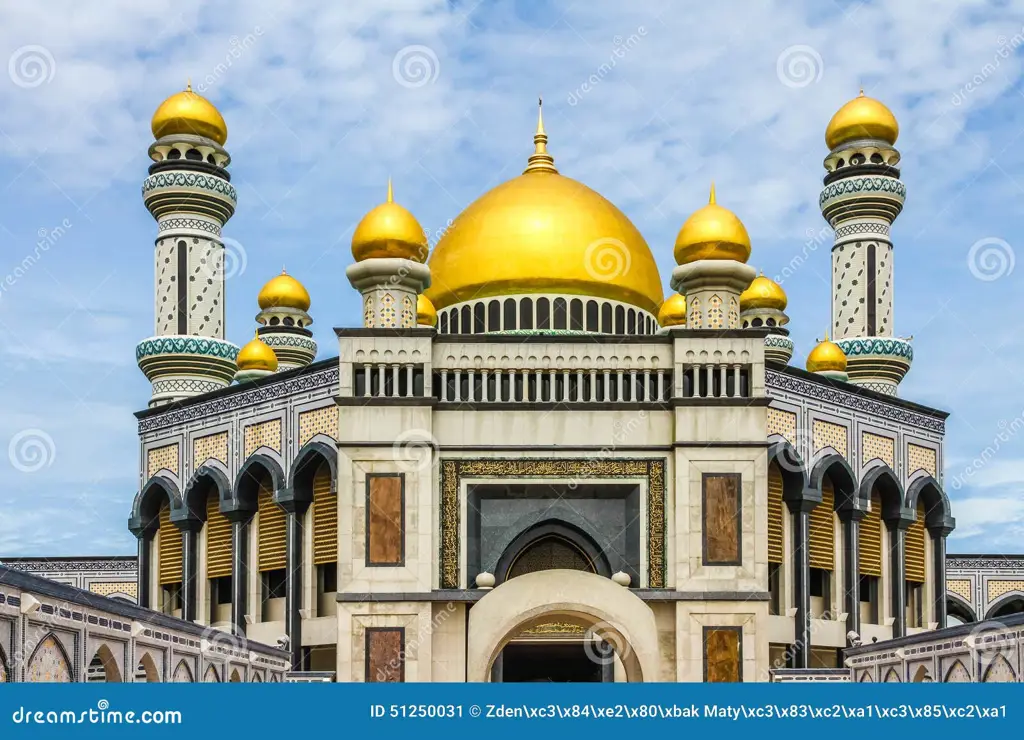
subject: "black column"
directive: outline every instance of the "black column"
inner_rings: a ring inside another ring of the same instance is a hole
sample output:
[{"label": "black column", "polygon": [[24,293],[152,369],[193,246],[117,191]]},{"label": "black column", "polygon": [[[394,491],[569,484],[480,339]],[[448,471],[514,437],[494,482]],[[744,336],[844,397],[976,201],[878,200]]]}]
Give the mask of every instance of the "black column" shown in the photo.
[{"label": "black column", "polygon": [[137,565],[138,569],[137,582],[137,602],[139,606],[150,608],[150,582],[152,533],[143,533],[138,536],[138,554]]},{"label": "black column", "polygon": [[246,630],[245,623],[245,617],[248,597],[249,549],[248,545],[250,516],[249,512],[237,512],[231,521],[232,531],[232,585],[231,618],[234,634],[239,635],[244,635]]},{"label": "black column", "polygon": [[301,621],[300,609],[302,602],[303,540],[303,526],[302,519],[310,503],[292,500],[284,503],[287,512],[286,527],[287,568],[286,583],[285,625],[291,654],[292,670],[302,670]]},{"label": "black column", "polygon": [[902,518],[886,522],[889,537],[890,579],[890,604],[893,620],[892,633],[894,638],[903,637],[906,633],[905,576],[904,543],[906,526],[910,523]]},{"label": "black column", "polygon": [[192,621],[196,619],[198,603],[198,545],[199,535],[203,522],[191,519],[176,523],[182,533],[183,565],[181,598],[182,602],[182,619],[186,621]]},{"label": "black column", "polygon": [[929,529],[932,538],[934,598],[933,605],[934,620],[937,624],[937,629],[945,628],[947,607],[946,596],[946,537],[952,528],[939,527]]},{"label": "black column", "polygon": [[793,668],[808,668],[809,664],[811,634],[810,613],[810,594],[809,587],[810,573],[808,541],[809,529],[809,514],[815,503],[803,499],[787,502],[792,513],[793,531],[793,553],[794,597],[796,610],[794,627]]},{"label": "black column", "polygon": [[859,523],[864,517],[866,512],[854,509],[847,509],[837,512],[843,524],[843,567],[844,573],[843,596],[843,607],[847,614],[846,627],[848,632],[860,633],[860,581],[858,565],[859,541]]}]

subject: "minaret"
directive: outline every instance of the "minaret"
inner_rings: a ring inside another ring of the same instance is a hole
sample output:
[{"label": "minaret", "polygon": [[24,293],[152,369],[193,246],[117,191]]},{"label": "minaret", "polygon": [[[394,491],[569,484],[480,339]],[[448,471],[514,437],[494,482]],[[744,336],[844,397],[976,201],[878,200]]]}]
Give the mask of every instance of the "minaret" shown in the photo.
[{"label": "minaret", "polygon": [[687,329],[740,329],[739,296],[751,283],[756,274],[755,270],[746,263],[751,251],[750,241],[744,225],[733,212],[717,204],[715,188],[712,183],[708,204],[691,215],[683,225],[676,238],[674,254],[678,266],[672,272],[671,287],[685,297],[688,311]]},{"label": "minaret", "polygon": [[270,280],[260,291],[258,301],[261,310],[256,319],[261,326],[258,330],[258,337],[273,350],[278,360],[278,371],[285,371],[310,364],[316,356],[317,346],[309,327],[314,322],[308,312],[311,303],[309,294],[302,284],[283,269],[281,274]]},{"label": "minaret", "polygon": [[893,336],[893,249],[889,229],[904,205],[905,191],[897,166],[901,156],[893,146],[898,136],[898,123],[886,105],[861,94],[843,106],[831,119],[826,132],[826,143],[830,151],[824,162],[827,172],[819,201],[821,212],[836,233],[832,253],[832,335],[848,358],[849,382],[890,395],[896,395],[898,385],[909,369],[913,356],[910,341]]},{"label": "minaret", "polygon": [[806,363],[806,369],[810,372],[815,373],[834,380],[848,381],[847,369],[848,365],[847,358],[842,349],[837,343],[831,342],[826,331],[825,338],[809,353]]},{"label": "minaret", "polygon": [[785,326],[790,320],[785,312],[788,302],[787,296],[779,284],[762,274],[753,280],[749,287],[740,296],[740,315],[742,328],[767,328],[771,331],[765,338],[765,359],[785,365],[791,359],[793,352],[793,343]]},{"label": "minaret", "polygon": [[353,287],[361,292],[363,299],[363,319],[365,328],[407,329],[416,328],[418,297],[430,284],[430,269],[424,264],[428,250],[426,236],[421,226],[409,211],[394,201],[392,184],[389,178],[386,201],[372,209],[356,227],[352,240],[352,253],[356,262],[347,268],[346,274]]},{"label": "minaret", "polygon": [[136,350],[138,364],[153,385],[150,407],[166,404],[226,386],[235,374],[238,347],[225,340],[224,271],[225,260],[222,228],[235,211],[236,195],[226,168],[231,160],[223,145],[227,137],[227,127],[215,106],[189,88],[166,99],[153,115],[152,130],[156,141],[148,148],[152,162],[142,188],[144,202],[159,226],[155,246],[155,336],[140,342]]},{"label": "minaret", "polygon": [[258,332],[252,340],[240,349],[237,356],[237,365],[238,369],[234,379],[238,382],[243,383],[258,379],[273,374],[278,370],[279,364],[278,358],[273,349],[261,339]]}]

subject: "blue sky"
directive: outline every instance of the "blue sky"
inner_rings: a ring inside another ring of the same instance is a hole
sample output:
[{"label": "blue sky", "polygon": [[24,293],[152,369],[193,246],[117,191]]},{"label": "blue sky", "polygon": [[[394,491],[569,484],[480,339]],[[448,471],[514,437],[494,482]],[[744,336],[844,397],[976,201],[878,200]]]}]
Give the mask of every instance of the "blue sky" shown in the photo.
[{"label": "blue sky", "polygon": [[188,79],[223,110],[240,208],[224,232],[243,261],[228,284],[228,338],[241,344],[251,336],[258,288],[284,266],[308,286],[321,357],[337,354],[332,327],[359,324],[358,299],[344,277],[353,227],[382,198],[389,173],[398,199],[434,234],[483,191],[521,172],[530,149],[537,95],[543,93],[550,148],[562,173],[582,181],[614,201],[645,234],[668,285],[674,236],[688,214],[706,202],[709,181],[716,181],[719,201],[742,217],[753,240],[752,264],[775,276],[799,254],[805,261],[784,281],[799,364],[829,323],[829,241],[817,205],[827,120],[860,87],[889,105],[898,118],[907,206],[895,225],[897,334],[914,337],[915,362],[900,395],[948,410],[946,477],[958,524],[949,546],[952,552],[1024,552],[1024,387],[1018,378],[1024,355],[1019,323],[1023,266],[1015,266],[1024,188],[1023,2],[685,4],[668,2],[485,3],[408,0],[332,3],[315,10],[271,2],[161,0],[91,3],[14,1],[5,3],[0,48],[0,171],[0,444],[20,455],[0,455],[0,555],[130,553],[135,545],[124,523],[139,480],[135,411],[145,406],[150,387],[134,363],[134,345],[152,333],[154,223],[140,199],[152,111]]}]

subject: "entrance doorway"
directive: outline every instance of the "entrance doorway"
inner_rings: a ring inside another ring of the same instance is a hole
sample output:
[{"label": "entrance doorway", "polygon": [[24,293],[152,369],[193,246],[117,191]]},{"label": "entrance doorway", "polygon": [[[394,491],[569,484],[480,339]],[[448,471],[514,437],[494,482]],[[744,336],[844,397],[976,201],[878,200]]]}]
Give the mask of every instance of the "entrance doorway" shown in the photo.
[{"label": "entrance doorway", "polygon": [[597,656],[593,647],[588,648],[582,640],[573,642],[551,643],[514,642],[507,645],[495,663],[492,680],[504,682],[597,682],[614,680],[611,670],[611,654],[604,658]]}]

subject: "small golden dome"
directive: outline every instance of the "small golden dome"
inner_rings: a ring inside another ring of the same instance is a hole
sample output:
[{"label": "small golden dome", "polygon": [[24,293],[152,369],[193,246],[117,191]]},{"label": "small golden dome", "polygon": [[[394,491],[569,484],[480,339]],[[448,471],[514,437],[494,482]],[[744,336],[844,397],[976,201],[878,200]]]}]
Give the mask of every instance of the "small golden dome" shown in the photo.
[{"label": "small golden dome", "polygon": [[311,302],[308,292],[300,282],[282,270],[281,274],[270,280],[260,291],[258,297],[258,304],[261,309],[280,308],[291,308],[308,312]]},{"label": "small golden dome", "polygon": [[417,296],[417,325],[434,327],[437,323],[437,313],[432,303],[423,293]]},{"label": "small golden dome", "polygon": [[275,372],[278,366],[278,359],[272,348],[262,341],[257,334],[252,340],[240,349],[236,359],[236,365],[240,371],[257,370]]},{"label": "small golden dome", "polygon": [[751,309],[772,309],[780,311],[784,311],[787,305],[788,299],[783,289],[774,281],[761,274],[753,280],[749,287],[740,295],[740,311]]},{"label": "small golden dome", "polygon": [[426,236],[420,224],[408,210],[394,202],[392,185],[389,178],[386,202],[377,206],[367,213],[357,226],[352,239],[352,253],[356,262],[371,258],[398,258],[414,260],[421,263],[425,261],[428,249]]},{"label": "small golden dome", "polygon": [[674,252],[676,262],[680,265],[703,259],[747,261],[751,252],[750,239],[742,222],[732,211],[717,205],[714,185],[712,184],[708,204],[695,212],[687,219],[676,237]]},{"label": "small golden dome", "polygon": [[865,96],[862,89],[859,96],[843,105],[833,116],[828,125],[825,136],[826,143],[830,150],[844,143],[858,139],[880,139],[892,145],[896,142],[899,132],[898,122],[889,108],[876,99]]},{"label": "small golden dome", "polygon": [[664,328],[675,326],[684,326],[686,323],[686,301],[684,296],[679,293],[675,293],[665,300],[658,313],[658,321],[660,326]]},{"label": "small golden dome", "polygon": [[807,370],[811,372],[846,372],[847,358],[840,346],[829,340],[827,333],[825,339],[821,342],[809,353],[806,363]]},{"label": "small golden dome", "polygon": [[191,134],[206,137],[224,146],[228,133],[226,123],[217,108],[204,97],[193,92],[190,83],[184,91],[174,94],[161,103],[154,114],[151,122],[152,134],[158,139],[164,136],[175,134]]},{"label": "small golden dome", "polygon": [[429,262],[433,282],[425,293],[438,310],[466,300],[521,294],[566,294],[608,299],[626,303],[656,314],[664,299],[661,279],[651,250],[633,223],[612,203],[584,184],[559,174],[547,149],[547,136],[539,116],[533,151],[524,173],[501,184],[479,197],[457,216],[434,249]]}]

